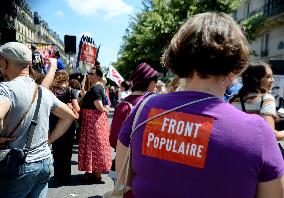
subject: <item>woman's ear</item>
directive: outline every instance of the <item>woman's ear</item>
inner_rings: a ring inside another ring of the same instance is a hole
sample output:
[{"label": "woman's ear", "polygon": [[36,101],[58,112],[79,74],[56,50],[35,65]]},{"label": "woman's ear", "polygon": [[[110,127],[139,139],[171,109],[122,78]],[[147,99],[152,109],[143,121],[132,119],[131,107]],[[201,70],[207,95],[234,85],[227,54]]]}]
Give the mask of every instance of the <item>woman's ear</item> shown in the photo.
[{"label": "woman's ear", "polygon": [[5,71],[8,67],[9,63],[7,59],[4,59],[5,64],[4,65],[4,66]]},{"label": "woman's ear", "polygon": [[233,84],[236,79],[237,76],[235,76],[237,75],[232,72],[231,71],[228,75],[228,81],[227,85],[229,86]]}]

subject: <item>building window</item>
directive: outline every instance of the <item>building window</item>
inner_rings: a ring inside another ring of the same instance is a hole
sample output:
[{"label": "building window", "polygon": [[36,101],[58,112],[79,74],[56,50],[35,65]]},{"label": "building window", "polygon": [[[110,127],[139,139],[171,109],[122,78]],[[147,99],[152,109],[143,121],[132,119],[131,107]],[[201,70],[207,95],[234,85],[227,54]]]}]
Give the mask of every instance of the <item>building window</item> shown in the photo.
[{"label": "building window", "polygon": [[244,12],[245,18],[248,18],[250,13],[250,9],[251,5],[250,7],[251,3],[250,0],[246,1],[244,8]]},{"label": "building window", "polygon": [[270,55],[269,54],[269,37],[270,37],[269,33],[264,33],[261,40],[262,41],[261,44],[261,55],[262,57]]},{"label": "building window", "polygon": [[235,10],[232,14],[233,19],[237,21],[237,11]]},{"label": "building window", "polygon": [[264,13],[268,16],[270,16],[272,13],[272,2],[273,4],[272,0],[265,0],[264,9]]}]

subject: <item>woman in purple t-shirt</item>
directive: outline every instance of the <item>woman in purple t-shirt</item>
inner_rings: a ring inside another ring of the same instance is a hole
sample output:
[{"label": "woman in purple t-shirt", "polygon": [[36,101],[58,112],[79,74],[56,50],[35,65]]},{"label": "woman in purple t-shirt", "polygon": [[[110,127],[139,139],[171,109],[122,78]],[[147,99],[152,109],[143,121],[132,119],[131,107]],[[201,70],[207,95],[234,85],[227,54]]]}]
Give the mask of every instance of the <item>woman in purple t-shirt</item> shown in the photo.
[{"label": "woman in purple t-shirt", "polygon": [[[262,198],[266,197],[280,198],[284,196],[283,182],[284,164],[275,138],[271,129],[265,121],[258,115],[250,115],[240,111],[233,106],[223,101],[223,97],[226,87],[231,84],[237,75],[246,68],[249,60],[249,49],[247,41],[239,27],[229,15],[222,13],[203,13],[194,16],[185,23],[173,38],[168,48],[163,55],[163,64],[181,78],[185,79],[186,83],[185,90],[151,97],[147,102],[138,103],[121,129],[117,149],[117,170],[121,170],[122,164],[128,147],[131,146],[131,165],[133,173],[131,184],[134,197],[160,197],[223,198]],[[133,136],[130,136],[134,119],[136,120],[135,127],[149,118],[184,104],[188,105],[174,110],[145,123],[135,130]],[[139,108],[140,104],[144,108]]]}]

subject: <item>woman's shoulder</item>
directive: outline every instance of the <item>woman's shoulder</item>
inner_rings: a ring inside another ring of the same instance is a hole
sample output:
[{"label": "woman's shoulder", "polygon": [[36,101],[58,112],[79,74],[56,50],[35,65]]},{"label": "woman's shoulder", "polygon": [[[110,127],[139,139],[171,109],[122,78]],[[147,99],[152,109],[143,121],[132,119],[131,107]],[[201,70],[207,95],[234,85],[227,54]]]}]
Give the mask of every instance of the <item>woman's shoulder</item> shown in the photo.
[{"label": "woman's shoulder", "polygon": [[271,100],[275,101],[275,97],[271,94],[270,93],[267,93],[263,94],[263,100]]}]

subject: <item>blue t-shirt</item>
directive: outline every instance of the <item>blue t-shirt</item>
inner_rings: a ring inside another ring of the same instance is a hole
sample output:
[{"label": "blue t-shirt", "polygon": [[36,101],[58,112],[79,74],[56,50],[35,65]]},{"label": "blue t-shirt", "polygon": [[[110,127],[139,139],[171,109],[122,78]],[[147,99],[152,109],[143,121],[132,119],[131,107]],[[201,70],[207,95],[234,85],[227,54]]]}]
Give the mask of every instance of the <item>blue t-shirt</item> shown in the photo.
[{"label": "blue t-shirt", "polygon": [[64,70],[65,68],[65,67],[61,58],[58,58],[57,61],[57,69],[60,70]]},{"label": "blue t-shirt", "polygon": [[231,98],[237,94],[238,94],[239,91],[242,87],[242,83],[238,82],[232,85],[225,91],[224,95],[224,99],[225,101],[229,101]]}]

